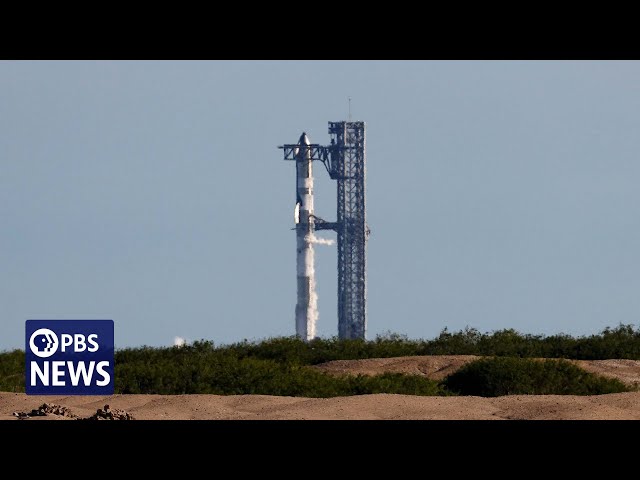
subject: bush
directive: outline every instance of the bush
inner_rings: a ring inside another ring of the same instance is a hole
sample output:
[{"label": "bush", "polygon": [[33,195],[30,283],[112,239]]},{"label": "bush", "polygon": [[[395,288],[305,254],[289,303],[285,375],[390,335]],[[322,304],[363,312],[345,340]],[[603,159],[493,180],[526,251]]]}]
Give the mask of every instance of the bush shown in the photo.
[{"label": "bush", "polygon": [[[453,334],[445,329],[433,340],[411,340],[404,336],[390,333],[370,341],[359,340],[319,339],[307,342],[294,337],[283,337],[254,342],[244,341],[229,345],[216,346],[213,342],[204,340],[180,347],[157,348],[145,346],[118,350],[115,354],[115,387],[117,393],[187,394],[192,393],[241,394],[251,393],[319,397],[368,393],[409,393],[430,395],[442,389],[435,383],[422,377],[383,375],[375,377],[330,378],[322,373],[305,367],[332,360],[378,358],[419,355],[471,354],[487,356],[592,359],[624,358],[640,360],[640,330],[630,325],[620,325],[615,328],[608,328],[599,334],[586,337],[528,335],[509,329],[484,334],[470,327]],[[24,391],[24,352],[19,350],[0,352],[0,391]],[[526,386],[523,379],[519,387],[534,388],[534,384]]]},{"label": "bush", "polygon": [[611,379],[592,374],[565,360],[542,360],[507,357],[496,357],[477,360],[468,364],[445,379],[444,384],[448,389],[461,395],[472,395],[488,397],[517,394],[556,395],[592,395],[623,392],[628,391],[627,387],[616,379]]},{"label": "bush", "polygon": [[329,397],[378,393],[394,393],[420,395],[437,395],[443,393],[437,382],[423,377],[394,374],[387,374],[374,377],[359,376],[355,377],[334,377],[294,362],[287,362],[231,355],[228,350],[218,351],[200,342],[196,347],[147,350],[141,351],[129,350],[117,356],[115,371],[115,393],[185,394],[202,393],[226,395],[253,394],[316,397]]},{"label": "bush", "polygon": [[6,352],[0,352],[0,391],[9,392],[25,392],[25,356],[24,351],[17,350]]},{"label": "bush", "polygon": [[339,359],[347,360],[352,359],[381,358],[418,355],[452,355],[469,354],[485,356],[495,356],[584,359],[588,360],[617,358],[640,359],[640,328],[636,329],[631,325],[620,325],[615,328],[607,328],[598,334],[585,337],[573,337],[563,334],[550,336],[523,334],[511,329],[500,330],[490,333],[480,333],[477,329],[469,328],[453,333],[445,329],[436,338],[429,340],[411,340],[396,334],[388,334],[371,341],[356,340],[318,339],[308,342],[292,337],[268,339],[261,342],[242,342],[223,347],[240,357],[249,357],[294,363],[301,365],[312,365]]}]

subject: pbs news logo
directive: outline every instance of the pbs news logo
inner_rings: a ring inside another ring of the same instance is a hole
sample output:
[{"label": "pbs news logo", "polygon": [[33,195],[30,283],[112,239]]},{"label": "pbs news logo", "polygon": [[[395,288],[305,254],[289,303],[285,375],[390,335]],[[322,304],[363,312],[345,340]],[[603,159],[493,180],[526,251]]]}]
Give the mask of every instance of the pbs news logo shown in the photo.
[{"label": "pbs news logo", "polygon": [[103,395],[113,394],[114,348],[114,329],[112,320],[26,320],[26,394]]}]

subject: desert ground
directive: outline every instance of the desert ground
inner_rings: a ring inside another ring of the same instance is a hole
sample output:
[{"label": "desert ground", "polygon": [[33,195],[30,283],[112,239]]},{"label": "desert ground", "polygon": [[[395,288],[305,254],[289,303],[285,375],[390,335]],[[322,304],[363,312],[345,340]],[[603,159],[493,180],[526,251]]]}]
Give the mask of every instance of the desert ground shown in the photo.
[{"label": "desert ground", "polygon": [[[431,356],[415,356],[351,360],[338,360],[324,363],[313,367],[326,373],[339,375],[346,374],[354,374],[375,375],[383,373],[401,373],[425,376],[432,379],[440,380],[453,373],[466,364],[481,357],[470,355],[435,355]],[[607,377],[616,378],[629,385],[635,386],[640,385],[640,360],[610,359],[608,360],[569,360],[587,371]]]},{"label": "desert ground", "polygon": [[[259,419],[450,419],[640,419],[640,391],[596,396],[518,395],[492,398],[474,397],[429,397],[381,394],[319,399],[313,398],[254,395],[227,396],[207,395],[116,395],[104,397],[90,396],[30,396],[20,393],[0,393],[0,419],[21,421],[66,420],[71,418],[55,415],[19,420],[12,412],[28,412],[44,403],[52,403],[66,407],[76,416],[89,417],[105,405],[128,412],[136,419],[170,420]],[[366,374],[373,375],[385,372],[399,372],[417,374],[440,380],[477,356],[423,356],[329,362],[315,367],[331,374]],[[575,361],[580,366],[595,373],[616,378],[630,385],[640,385],[640,361],[626,360],[600,360],[596,361]]]}]

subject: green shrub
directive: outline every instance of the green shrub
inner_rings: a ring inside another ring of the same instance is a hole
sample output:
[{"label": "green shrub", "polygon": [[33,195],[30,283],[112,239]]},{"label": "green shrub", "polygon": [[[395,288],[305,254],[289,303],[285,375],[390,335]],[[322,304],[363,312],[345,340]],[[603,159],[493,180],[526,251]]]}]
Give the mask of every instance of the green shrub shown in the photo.
[{"label": "green shrub", "polygon": [[23,350],[14,350],[7,352],[0,352],[0,391],[9,392],[25,392],[25,355]]},{"label": "green shrub", "polygon": [[453,333],[445,329],[436,338],[429,340],[411,340],[396,334],[388,334],[369,341],[358,340],[318,339],[308,342],[292,337],[268,339],[260,342],[242,342],[223,347],[240,357],[249,357],[294,363],[301,365],[313,365],[337,359],[352,359],[381,358],[418,355],[452,355],[469,354],[485,356],[497,356],[584,359],[588,360],[617,358],[640,359],[640,328],[622,324],[615,328],[607,328],[598,334],[584,337],[573,337],[563,334],[549,336],[524,334],[512,329],[499,330],[491,333],[480,333],[477,329],[469,328]]},{"label": "green shrub", "polygon": [[490,397],[518,394],[594,395],[629,391],[627,387],[616,379],[611,379],[592,374],[565,360],[541,360],[510,357],[496,357],[476,360],[466,365],[445,379],[444,384],[446,388],[461,395],[472,395]]},{"label": "green shrub", "polygon": [[[204,340],[180,347],[159,348],[147,346],[117,350],[115,354],[115,387],[117,393],[156,393],[160,394],[197,393],[239,394],[248,393],[320,397],[376,392],[430,394],[440,388],[436,384],[422,377],[394,376],[331,378],[322,373],[305,367],[332,360],[378,358],[419,355],[470,354],[486,356],[591,359],[625,358],[640,359],[640,330],[630,325],[620,325],[615,328],[607,328],[599,334],[585,337],[571,337],[563,334],[551,336],[520,334],[512,328],[484,334],[471,327],[451,334],[446,328],[436,338],[429,340],[411,340],[404,336],[390,333],[368,341],[359,340],[319,339],[307,342],[294,337],[283,337],[254,342],[245,341],[227,345],[216,346],[213,342]],[[24,352],[19,350],[0,352],[0,391],[24,391]]]},{"label": "green shrub", "polygon": [[153,355],[154,359],[150,362],[143,354],[134,359],[135,353],[129,350],[125,356],[127,361],[116,361],[115,374],[115,393],[185,394],[204,393],[225,395],[242,394],[253,394],[316,397],[328,397],[380,393],[395,393],[421,395],[437,395],[443,393],[437,382],[423,377],[397,374],[387,374],[374,377],[359,376],[355,377],[334,377],[310,368],[292,363],[246,357],[241,358],[214,350],[185,353],[185,349],[164,349],[164,355]]}]

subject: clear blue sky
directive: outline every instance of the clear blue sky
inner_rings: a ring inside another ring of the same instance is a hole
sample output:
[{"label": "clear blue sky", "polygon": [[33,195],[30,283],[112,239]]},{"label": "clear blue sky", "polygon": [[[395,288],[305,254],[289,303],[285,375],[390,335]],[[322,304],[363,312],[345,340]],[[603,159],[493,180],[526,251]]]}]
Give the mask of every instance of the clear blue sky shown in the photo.
[{"label": "clear blue sky", "polygon": [[[328,144],[327,122],[347,119],[347,96],[352,96],[353,119],[367,121],[369,252],[369,338],[389,330],[415,337],[433,337],[445,327],[456,330],[468,325],[486,331],[511,327],[525,332],[591,334],[606,326],[640,322],[640,62],[346,62],[215,62],[0,62],[0,350],[24,346],[24,320],[42,318],[113,318],[117,346],[170,345],[176,336],[225,342],[293,334],[295,297],[294,165],[283,161],[277,145],[295,142],[304,129],[314,143]],[[316,247],[321,336],[337,333],[335,247]],[[316,188],[316,213],[327,219],[335,219],[335,185],[318,165]]]}]

